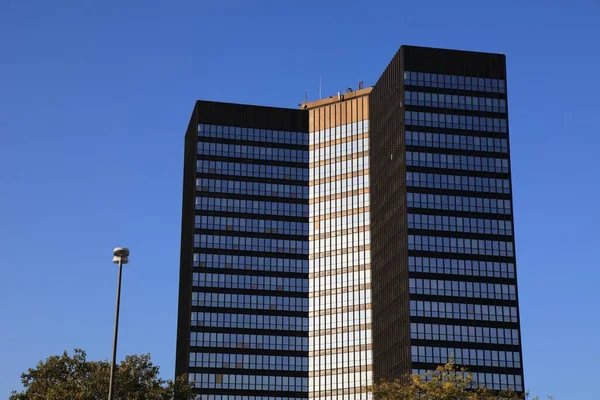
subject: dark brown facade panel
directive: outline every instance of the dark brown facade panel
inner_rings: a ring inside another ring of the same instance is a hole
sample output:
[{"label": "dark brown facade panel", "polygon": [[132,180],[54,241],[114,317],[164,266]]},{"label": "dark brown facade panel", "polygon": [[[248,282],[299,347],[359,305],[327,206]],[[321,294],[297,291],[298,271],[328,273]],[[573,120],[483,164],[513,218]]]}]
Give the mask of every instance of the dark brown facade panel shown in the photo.
[{"label": "dark brown facade panel", "polygon": [[373,377],[375,381],[382,378],[402,378],[411,372],[410,353],[410,330],[408,284],[408,266],[406,205],[404,200],[406,194],[405,151],[402,103],[403,73],[402,68],[403,56],[402,48],[394,57],[371,92],[370,107],[370,179],[372,258],[373,354],[374,364]]}]

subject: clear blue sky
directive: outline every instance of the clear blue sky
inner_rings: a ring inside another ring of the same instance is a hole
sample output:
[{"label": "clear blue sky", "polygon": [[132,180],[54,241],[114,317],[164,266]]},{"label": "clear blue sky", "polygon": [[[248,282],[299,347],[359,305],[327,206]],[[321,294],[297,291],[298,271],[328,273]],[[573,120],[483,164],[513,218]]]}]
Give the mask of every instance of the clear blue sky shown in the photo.
[{"label": "clear blue sky", "polygon": [[526,386],[536,395],[554,394],[557,399],[600,399],[600,390],[595,378],[600,357],[600,334],[598,241],[600,181],[598,176],[600,65],[600,4],[596,1],[410,1],[73,1],[34,1],[0,0],[0,251],[3,260],[0,282],[0,399],[19,386],[19,374],[42,358],[75,347],[85,348],[93,359],[110,357],[117,271],[110,259],[114,245],[130,246],[133,255],[124,275],[119,355],[150,352],[167,377],[172,377],[174,368],[184,130],[196,99],[297,107],[307,89],[311,100],[317,96],[319,77],[323,77],[323,95],[331,95],[362,80],[372,86],[400,45],[407,44],[506,53],[508,62],[510,123]]}]

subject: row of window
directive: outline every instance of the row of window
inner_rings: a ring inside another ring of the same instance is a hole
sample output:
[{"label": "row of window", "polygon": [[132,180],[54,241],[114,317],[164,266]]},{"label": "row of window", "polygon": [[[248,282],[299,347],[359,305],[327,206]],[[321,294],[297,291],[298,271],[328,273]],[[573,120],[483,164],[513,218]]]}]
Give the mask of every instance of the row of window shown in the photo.
[{"label": "row of window", "polygon": [[371,350],[364,350],[366,351],[361,351],[346,353],[328,354],[330,355],[310,357],[310,371],[320,371],[343,368],[350,368],[363,365],[372,365],[372,354]]},{"label": "row of window", "polygon": [[343,156],[348,156],[357,153],[369,151],[369,139],[367,138],[360,139],[325,147],[312,149],[309,158],[310,163],[323,161]]},{"label": "row of window", "polygon": [[275,350],[294,351],[309,351],[309,337],[283,336],[248,334],[225,333],[215,332],[191,332],[190,337],[190,346],[201,347],[234,348]]},{"label": "row of window", "polygon": [[285,272],[308,274],[309,264],[308,260],[290,259],[286,258],[241,256],[235,255],[212,254],[203,252],[202,254],[194,253],[193,262],[194,267],[225,269],[262,271]]},{"label": "row of window", "polygon": [[281,221],[230,217],[210,216],[202,215],[204,216],[195,215],[195,229],[217,230],[262,233],[271,233],[297,235],[308,235],[309,224],[302,222]]},{"label": "row of window", "polygon": [[249,369],[287,371],[308,371],[308,357],[281,356],[269,355],[241,354],[217,353],[204,353],[190,352],[189,367],[206,368],[224,368]]},{"label": "row of window", "polygon": [[222,193],[267,196],[280,197],[304,199],[308,199],[309,189],[307,185],[293,185],[269,183],[225,180],[198,178],[196,181],[196,190],[215,193]]},{"label": "row of window", "polygon": [[333,233],[342,230],[352,229],[361,227],[365,229],[369,229],[370,213],[368,212],[364,212],[360,213],[345,216],[318,220],[309,223],[310,232],[315,235],[321,233]]},{"label": "row of window", "polygon": [[406,131],[406,145],[451,149],[491,152],[508,153],[509,149],[507,139],[501,138],[482,137],[440,133]]},{"label": "row of window", "polygon": [[473,171],[477,171],[503,173],[509,173],[509,164],[508,159],[492,158],[487,157],[471,156],[416,152],[406,151],[406,165],[412,166],[451,169]]},{"label": "row of window", "polygon": [[304,377],[292,377],[268,375],[269,376],[254,375],[218,374],[210,373],[189,373],[189,380],[193,388],[208,389],[250,390],[267,391],[308,392],[308,378]]},{"label": "row of window", "polygon": [[[522,376],[520,375],[493,373],[486,373],[470,372],[473,380],[474,386],[484,386],[494,390],[506,390],[510,389],[514,391],[523,392]],[[429,371],[424,369],[413,369],[411,373],[423,376]]]},{"label": "row of window", "polygon": [[347,174],[349,173],[361,171],[369,168],[369,156],[364,156],[358,158],[350,159],[343,161],[328,164],[321,166],[310,168],[309,175],[311,181],[336,176]]},{"label": "row of window", "polygon": [[363,305],[371,303],[371,289],[366,290],[360,290],[334,294],[328,294],[323,296],[313,297],[310,300],[309,312],[313,312],[325,310],[330,310],[339,308]]},{"label": "row of window", "polygon": [[310,205],[310,216],[312,217],[350,210],[369,206],[369,193],[362,194],[346,197],[342,197],[337,199],[318,202]]},{"label": "row of window", "polygon": [[223,293],[192,292],[192,306],[211,307],[238,308],[243,309],[268,310],[291,311],[297,311],[308,312],[308,298],[292,297],[285,297]]},{"label": "row of window", "polygon": [[297,311],[308,312],[308,298],[292,297],[285,297],[253,295],[222,293],[214,293],[192,292],[192,306],[213,307],[235,308],[246,309],[268,310],[291,311]]},{"label": "row of window", "polygon": [[427,127],[468,130],[486,132],[507,133],[507,120],[503,118],[493,118],[472,116],[449,114],[409,111],[405,111],[405,124],[410,125]]},{"label": "row of window", "polygon": [[296,331],[308,332],[308,317],[296,317],[249,314],[216,313],[204,312],[191,312],[191,326],[198,326],[224,328],[264,329],[269,330]]},{"label": "row of window", "polygon": [[407,207],[430,209],[485,213],[508,215],[511,214],[511,204],[510,200],[462,196],[417,193],[407,192]]},{"label": "row of window", "polygon": [[308,217],[308,204],[300,204],[280,202],[275,202],[254,200],[234,199],[207,197],[196,197],[196,210],[215,211],[243,213],[263,215],[274,215],[300,217]]},{"label": "row of window", "polygon": [[260,129],[241,127],[226,126],[203,124],[199,124],[198,129],[198,136],[203,137],[209,137],[225,139],[229,139],[250,141],[304,145],[308,145],[308,133],[300,132],[294,132],[278,130]]},{"label": "row of window", "polygon": [[342,179],[310,186],[310,198],[313,199],[324,196],[344,193],[369,187],[369,175],[361,175],[346,179]]},{"label": "row of window", "polygon": [[372,343],[372,331],[369,329],[366,330],[352,331],[341,333],[333,333],[327,332],[326,334],[317,336],[312,336],[309,338],[310,342],[310,351],[317,351],[341,348],[367,345]]},{"label": "row of window", "polygon": [[364,270],[362,271],[354,271],[356,272],[334,274],[326,276],[311,279],[311,291],[316,292],[324,290],[328,290],[352,286],[363,285],[371,282],[371,275],[370,270]]},{"label": "row of window", "polygon": [[305,241],[276,239],[256,238],[244,237],[194,234],[194,246],[203,248],[216,249],[236,250],[281,253],[294,254],[308,254],[309,242]]},{"label": "row of window", "polygon": [[427,173],[411,172],[407,172],[407,186],[450,190],[471,191],[489,193],[510,193],[510,183],[508,179],[484,178],[480,177],[466,176],[450,175]]},{"label": "row of window", "polygon": [[494,328],[477,326],[444,325],[440,324],[416,323],[411,323],[411,339],[459,342],[513,345],[519,345],[519,335],[517,329]]},{"label": "row of window", "polygon": [[336,328],[352,327],[371,323],[371,309],[354,311],[321,316],[317,316],[310,318],[310,331],[328,330]]},{"label": "row of window", "polygon": [[409,250],[453,253],[464,254],[487,255],[495,256],[514,257],[513,243],[509,242],[490,240],[482,240],[463,238],[436,237],[432,236],[409,235],[409,242],[408,244]]},{"label": "row of window", "polygon": [[318,254],[335,250],[339,250],[363,246],[370,244],[370,231],[364,231],[354,234],[350,234],[337,236],[324,239],[314,240],[310,243],[310,254]]},{"label": "row of window", "polygon": [[308,293],[308,279],[261,276],[242,275],[232,274],[200,273],[195,272],[193,275],[193,286],[202,287],[234,288],[239,289],[262,290],[300,292]]},{"label": "row of window", "polygon": [[511,221],[491,219],[475,218],[434,215],[417,214],[408,213],[408,225],[409,229],[435,230],[442,231],[471,233],[475,233],[497,235],[512,235],[513,233]]},{"label": "row of window", "polygon": [[308,397],[292,397],[270,396],[266,396],[230,395],[226,395],[203,394],[199,395],[196,395],[195,400],[308,400]]},{"label": "row of window", "polygon": [[457,319],[487,321],[508,322],[517,323],[517,307],[488,305],[459,303],[452,303],[424,301],[410,300],[410,316],[436,318]]},{"label": "row of window", "polygon": [[462,365],[485,366],[511,368],[521,368],[520,356],[519,352],[475,349],[453,348],[422,346],[411,346],[411,358],[412,362],[420,362],[427,363],[444,364],[453,359],[458,364]]},{"label": "row of window", "polygon": [[[309,379],[310,392],[328,391],[339,391],[338,393],[351,388],[362,388],[361,393],[347,395],[346,400],[368,400],[372,399],[371,394],[365,391],[373,384],[372,371],[363,371],[361,372],[355,372],[340,374],[333,374],[321,373]],[[311,397],[312,399],[325,400],[331,400],[334,398],[328,393],[322,393],[322,397]]]},{"label": "row of window", "polygon": [[409,278],[409,293],[414,294],[440,296],[449,296],[473,298],[493,299],[512,300],[516,300],[516,285],[491,283],[473,282],[421,279]]},{"label": "row of window", "polygon": [[197,160],[197,172],[201,173],[225,175],[249,177],[275,179],[279,179],[303,181],[308,181],[309,172],[308,165],[304,168],[270,165],[260,164],[240,163],[220,161]]},{"label": "row of window", "polygon": [[463,275],[488,277],[511,278],[515,278],[515,263],[484,261],[422,257],[409,256],[409,272],[419,272],[441,274]]},{"label": "row of window", "polygon": [[452,89],[487,92],[494,93],[505,93],[505,80],[501,79],[474,77],[455,75],[442,74],[408,71],[404,71],[404,83],[408,85]]},{"label": "row of window", "polygon": [[405,91],[405,104],[409,105],[453,109],[481,111],[506,113],[506,101],[503,99],[483,97],[478,97],[458,95]]},{"label": "row of window", "polygon": [[300,150],[280,148],[242,145],[208,142],[198,142],[198,155],[206,155],[252,159],[280,161],[303,163],[308,163],[309,158],[307,150]]},{"label": "row of window", "polygon": [[309,260],[309,268],[312,273],[332,272],[337,270],[367,265],[371,264],[371,252],[367,250],[368,251],[358,251],[335,255],[329,255]]},{"label": "row of window", "polygon": [[324,130],[315,131],[309,135],[310,145],[312,145],[353,136],[365,133],[369,131],[369,120],[363,120],[347,124],[324,129]]}]

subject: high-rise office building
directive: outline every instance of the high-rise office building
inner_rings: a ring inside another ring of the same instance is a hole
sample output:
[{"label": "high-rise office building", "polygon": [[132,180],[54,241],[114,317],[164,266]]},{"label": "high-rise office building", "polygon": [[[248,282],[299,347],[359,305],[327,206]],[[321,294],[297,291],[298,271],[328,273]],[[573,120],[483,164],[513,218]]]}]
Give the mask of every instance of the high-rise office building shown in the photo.
[{"label": "high-rise office building", "polygon": [[179,309],[176,364],[177,373],[187,372],[204,399],[234,399],[237,394],[251,400],[306,398],[308,386],[308,123],[304,111],[198,101],[196,105],[186,134]]},{"label": "high-rise office building", "polygon": [[352,91],[301,105],[299,110],[197,101],[186,136],[180,289],[176,373],[189,373],[202,400],[369,399],[368,385],[379,378],[393,378],[429,370],[452,359],[471,370],[477,382],[490,388],[524,390],[518,307],[510,170],[505,59],[504,55],[402,46],[374,87]]}]

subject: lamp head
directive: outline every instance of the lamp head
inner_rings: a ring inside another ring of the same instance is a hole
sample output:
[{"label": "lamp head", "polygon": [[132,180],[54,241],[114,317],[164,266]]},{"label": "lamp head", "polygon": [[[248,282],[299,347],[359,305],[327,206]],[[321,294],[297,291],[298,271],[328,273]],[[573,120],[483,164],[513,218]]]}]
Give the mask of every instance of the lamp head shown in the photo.
[{"label": "lamp head", "polygon": [[118,247],[113,250],[113,263],[118,264],[120,261],[123,265],[128,263],[129,249],[121,247]]}]

